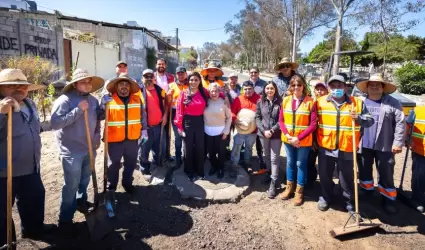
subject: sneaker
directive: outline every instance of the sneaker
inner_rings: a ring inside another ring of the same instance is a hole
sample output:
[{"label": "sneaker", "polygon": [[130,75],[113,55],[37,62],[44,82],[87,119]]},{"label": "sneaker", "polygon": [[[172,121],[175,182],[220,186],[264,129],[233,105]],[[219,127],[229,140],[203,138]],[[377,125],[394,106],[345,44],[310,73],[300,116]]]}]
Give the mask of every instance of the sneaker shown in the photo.
[{"label": "sneaker", "polygon": [[318,206],[317,204],[319,210],[322,211],[327,211],[329,208],[329,203],[321,196],[319,199],[318,204]]},{"label": "sneaker", "polygon": [[126,192],[131,195],[132,193],[133,195],[135,191],[135,187],[132,185],[123,185],[123,187],[125,191]]},{"label": "sneaker", "polygon": [[276,197],[276,185],[274,180],[271,180],[269,188],[267,192],[268,198],[273,199]]}]

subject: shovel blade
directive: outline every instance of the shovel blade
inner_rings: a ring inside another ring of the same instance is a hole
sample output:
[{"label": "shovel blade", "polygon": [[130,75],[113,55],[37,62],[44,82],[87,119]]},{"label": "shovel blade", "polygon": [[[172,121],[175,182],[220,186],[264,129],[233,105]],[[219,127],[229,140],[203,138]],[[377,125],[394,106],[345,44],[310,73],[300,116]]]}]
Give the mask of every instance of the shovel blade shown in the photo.
[{"label": "shovel blade", "polygon": [[362,231],[370,229],[379,227],[382,224],[378,221],[380,220],[373,220],[370,222],[362,222],[358,224],[360,225],[355,224],[351,224],[344,226],[346,227],[341,227],[335,228],[329,232],[331,236],[335,238],[336,237],[343,235],[345,235]]},{"label": "shovel blade", "polygon": [[93,241],[97,241],[102,239],[103,238],[112,231],[114,230],[115,226],[115,220],[113,216],[113,218],[109,217],[107,209],[103,203],[102,205],[100,205],[95,209],[91,211],[87,214],[85,215],[86,219],[86,221],[89,231],[91,240]]}]

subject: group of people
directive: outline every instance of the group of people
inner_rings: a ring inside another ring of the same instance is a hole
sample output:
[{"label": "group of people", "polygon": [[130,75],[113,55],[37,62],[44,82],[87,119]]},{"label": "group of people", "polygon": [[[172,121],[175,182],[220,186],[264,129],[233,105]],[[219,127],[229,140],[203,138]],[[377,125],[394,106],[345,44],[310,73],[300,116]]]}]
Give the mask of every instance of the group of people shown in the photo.
[{"label": "group of people", "polygon": [[[54,131],[62,164],[64,179],[60,204],[59,227],[67,233],[73,230],[73,218],[76,211],[87,213],[93,204],[87,201],[87,188],[91,178],[89,149],[87,141],[87,126],[93,146],[93,156],[100,146],[102,138],[101,121],[107,117],[107,128],[102,136],[108,140],[108,164],[107,189],[113,192],[117,189],[120,168],[123,164],[122,186],[127,193],[134,194],[133,171],[138,168],[145,175],[150,175],[151,164],[161,165],[162,161],[174,161],[175,169],[182,166],[190,181],[205,178],[204,162],[207,158],[212,165],[208,174],[223,178],[227,170],[230,178],[235,178],[242,169],[252,174],[263,174],[270,183],[267,193],[269,198],[276,198],[279,186],[281,145],[286,150],[286,185],[279,197],[284,200],[292,198],[295,205],[302,205],[304,198],[304,188],[319,175],[322,194],[318,202],[318,209],[325,212],[335,200],[333,176],[336,169],[349,214],[354,212],[353,151],[358,153],[359,184],[363,189],[362,195],[368,196],[375,189],[372,167],[375,162],[379,176],[378,191],[382,194],[384,211],[392,214],[397,212],[395,202],[397,195],[393,179],[395,162],[394,155],[401,152],[405,142],[413,150],[412,198],[422,212],[425,201],[425,107],[417,107],[407,118],[408,130],[401,104],[390,95],[397,87],[376,74],[356,85],[367,96],[364,100],[348,95],[344,77],[338,75],[332,76],[326,83],[318,80],[310,82],[315,90],[311,92],[304,78],[296,72],[298,64],[284,57],[276,66],[277,76],[268,82],[260,79],[259,69],[253,66],[249,71],[249,80],[239,84],[237,74],[230,74],[227,84],[222,81],[223,71],[213,63],[201,71],[188,73],[184,66],[177,67],[175,76],[166,72],[166,60],[158,59],[155,70],[144,69],[140,83],[128,75],[127,64],[121,61],[116,64],[116,77],[107,81],[82,69],[76,69],[52,108],[51,127]],[[28,91],[35,90],[41,86],[28,83],[24,74],[18,69],[3,69],[0,73],[0,238],[0,246],[6,243],[6,212],[7,120],[9,107],[13,107],[13,196],[18,198],[17,206],[22,222],[22,237],[37,238],[55,227],[43,224],[45,191],[40,174],[41,143],[40,134],[42,130],[35,103],[28,97]],[[167,126],[172,126],[175,138],[175,158],[166,153],[171,136]],[[256,146],[260,168],[255,171],[251,161],[254,143]],[[100,102],[92,93],[102,89]],[[225,168],[227,157],[230,157],[230,164]],[[233,132],[233,145],[230,145],[230,137]],[[154,159],[148,160],[151,152]],[[314,167],[318,157],[318,168]],[[353,120],[356,127],[352,131]]]}]

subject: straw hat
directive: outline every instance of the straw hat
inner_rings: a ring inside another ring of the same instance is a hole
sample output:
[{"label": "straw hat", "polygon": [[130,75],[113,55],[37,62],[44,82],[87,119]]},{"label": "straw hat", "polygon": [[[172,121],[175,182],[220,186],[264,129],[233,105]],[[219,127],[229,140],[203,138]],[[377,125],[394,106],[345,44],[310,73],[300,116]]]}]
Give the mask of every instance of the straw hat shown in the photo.
[{"label": "straw hat", "polygon": [[287,57],[283,57],[285,58],[282,58],[280,62],[276,65],[274,69],[276,70],[274,71],[278,71],[281,69],[279,69],[282,65],[287,64],[291,64],[291,66],[292,70],[296,70],[299,66],[299,64],[295,62],[291,62],[291,60]]},{"label": "straw hat", "polygon": [[125,73],[121,73],[119,76],[111,80],[106,86],[107,91],[111,93],[115,92],[115,87],[116,83],[123,81],[126,81],[130,83],[130,93],[137,93],[140,89],[139,85],[131,78]]},{"label": "straw hat", "polygon": [[256,128],[255,117],[255,112],[249,109],[241,109],[237,115],[236,119],[240,122],[245,122],[248,124],[247,126],[241,125],[237,123],[236,126],[235,126],[239,134],[249,134],[253,132]]},{"label": "straw hat", "polygon": [[216,78],[217,76],[220,77],[224,75],[222,74],[224,74],[222,70],[217,66],[215,61],[211,61],[208,65],[208,67],[202,70],[200,73],[202,76],[206,76],[208,73],[208,69],[215,69],[219,71],[215,74]]},{"label": "straw hat", "polygon": [[396,91],[397,87],[392,83],[384,81],[384,80],[381,75],[382,74],[375,74],[370,76],[369,80],[364,81],[357,83],[357,88],[361,91],[365,93],[368,93],[367,87],[369,82],[380,82],[384,84],[383,94],[390,94]]},{"label": "straw hat", "polygon": [[91,80],[90,82],[92,86],[92,89],[90,93],[95,92],[104,86],[104,79],[97,76],[91,76],[87,70],[85,69],[76,69],[73,73],[71,81],[67,83],[65,87],[63,88],[62,93],[64,93],[68,92],[72,89],[74,88],[74,84],[72,84],[82,80],[90,78]]},{"label": "straw hat", "polygon": [[1,70],[0,75],[0,85],[28,85],[28,91],[32,91],[42,89],[46,87],[44,85],[32,84],[28,82],[26,77],[20,69],[9,69],[11,68],[7,69]]}]

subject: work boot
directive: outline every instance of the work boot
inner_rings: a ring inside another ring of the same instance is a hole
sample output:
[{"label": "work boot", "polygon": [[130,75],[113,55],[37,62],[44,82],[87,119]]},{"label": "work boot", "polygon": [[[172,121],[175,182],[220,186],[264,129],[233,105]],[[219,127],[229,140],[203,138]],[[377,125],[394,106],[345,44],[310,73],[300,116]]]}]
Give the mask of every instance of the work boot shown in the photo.
[{"label": "work boot", "polygon": [[294,199],[293,201],[295,206],[299,206],[302,205],[303,201],[303,195],[304,187],[303,187],[299,185],[297,185],[295,193]]},{"label": "work boot", "polygon": [[295,183],[290,181],[287,181],[286,187],[284,193],[283,191],[279,197],[283,200],[286,200],[290,198],[290,196],[294,193],[295,189]]},{"label": "work boot", "polygon": [[87,214],[89,211],[89,206],[88,202],[83,200],[84,199],[77,199],[77,206],[76,210],[83,214]]},{"label": "work boot", "polygon": [[134,194],[135,190],[135,187],[132,185],[123,185],[123,187],[125,191],[126,192],[131,195]]},{"label": "work boot", "polygon": [[230,168],[229,169],[229,176],[232,178],[236,178],[238,169],[238,165],[236,164],[232,164]]},{"label": "work boot", "polygon": [[393,214],[397,213],[397,209],[396,202],[397,201],[389,199],[385,197],[383,197],[383,207],[385,212],[389,214]]},{"label": "work boot", "polygon": [[57,226],[53,224],[43,224],[41,228],[39,228],[36,230],[22,230],[21,235],[22,233],[22,238],[27,238],[31,239],[36,240],[42,239],[45,235],[50,233],[57,228]]},{"label": "work boot", "polygon": [[58,230],[59,234],[63,237],[72,237],[77,235],[77,231],[75,225],[72,221],[68,222],[59,222],[58,226]]},{"label": "work boot", "polygon": [[270,184],[269,188],[267,192],[268,196],[268,198],[273,199],[276,197],[276,182],[275,180],[271,180],[270,183]]},{"label": "work boot", "polygon": [[322,211],[327,211],[329,208],[329,202],[326,201],[323,197],[319,197],[318,205],[317,205],[319,210]]}]

